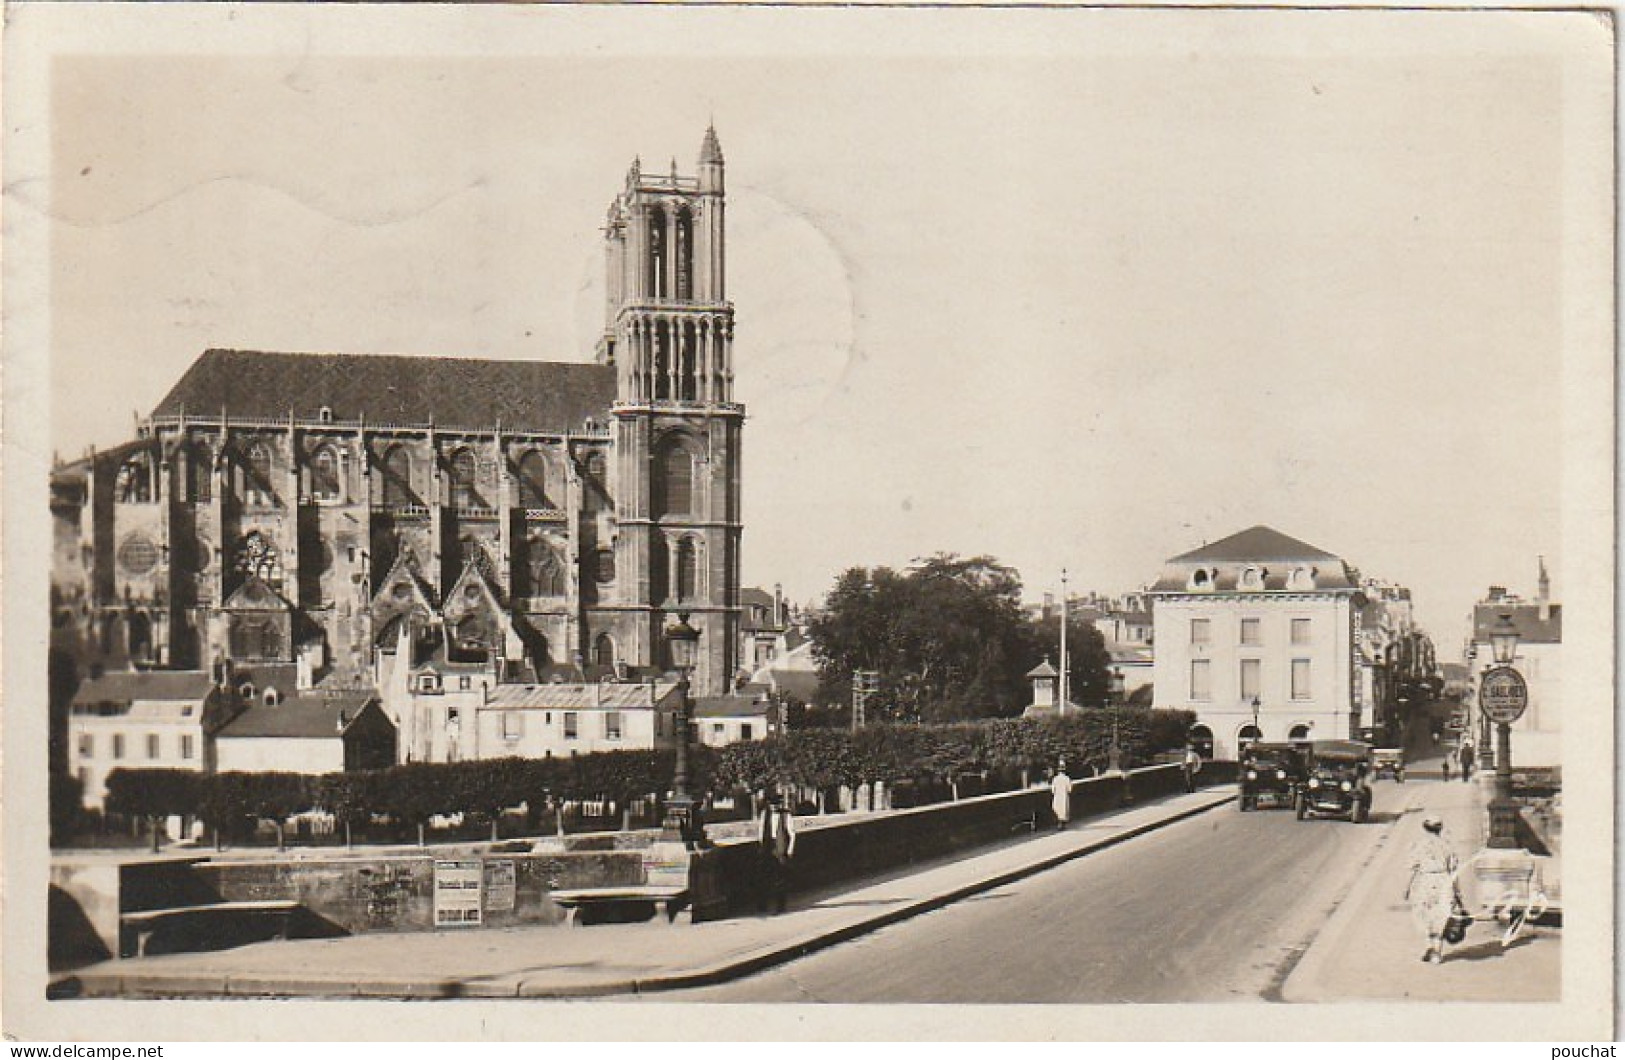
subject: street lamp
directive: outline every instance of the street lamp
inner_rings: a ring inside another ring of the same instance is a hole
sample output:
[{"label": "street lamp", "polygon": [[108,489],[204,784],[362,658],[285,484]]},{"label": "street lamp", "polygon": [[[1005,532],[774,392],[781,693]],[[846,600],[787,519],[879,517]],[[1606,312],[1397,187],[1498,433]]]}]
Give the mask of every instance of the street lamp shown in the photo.
[{"label": "street lamp", "polygon": [[[1516,835],[1517,806],[1512,797],[1510,741],[1511,718],[1496,717],[1496,759],[1493,792],[1489,807],[1490,829],[1487,846],[1502,849],[1514,849],[1518,847]],[[1519,632],[1509,614],[1502,613],[1489,634],[1494,660],[1506,677],[1522,685],[1522,677],[1511,665],[1515,658]],[[1492,681],[1484,681],[1486,687]]]},{"label": "street lamp", "polygon": [[700,631],[688,623],[688,612],[679,613],[678,622],[666,628],[664,632],[672,665],[679,675],[673,791],[662,826],[663,838],[678,837],[687,844],[692,841],[692,797],[689,791],[688,758],[690,737],[691,695],[690,677],[695,664]]},{"label": "street lamp", "polygon": [[1108,748],[1108,771],[1112,773],[1121,772],[1121,752],[1119,732],[1119,709],[1122,701],[1123,675],[1120,667],[1114,666],[1109,672],[1109,683],[1107,697],[1109,707],[1111,711],[1111,739]]},{"label": "street lamp", "polygon": [[1251,700],[1252,726],[1253,734],[1252,738],[1253,742],[1257,742],[1261,741],[1262,733],[1259,722],[1261,702],[1259,696],[1254,695]]}]

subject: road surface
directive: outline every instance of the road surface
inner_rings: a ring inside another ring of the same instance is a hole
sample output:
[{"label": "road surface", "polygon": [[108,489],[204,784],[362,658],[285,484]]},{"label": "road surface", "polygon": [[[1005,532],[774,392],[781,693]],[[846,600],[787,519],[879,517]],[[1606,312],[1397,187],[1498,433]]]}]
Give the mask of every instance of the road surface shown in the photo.
[{"label": "road surface", "polygon": [[1270,997],[1372,854],[1378,837],[1406,802],[1406,786],[1378,783],[1375,820],[1363,827],[1336,820],[1298,822],[1288,809],[1242,813],[1229,805],[1020,881],[745,979],[706,988],[648,995],[650,1001],[965,1003],[1063,1002],[1067,1003],[1249,1001]]}]

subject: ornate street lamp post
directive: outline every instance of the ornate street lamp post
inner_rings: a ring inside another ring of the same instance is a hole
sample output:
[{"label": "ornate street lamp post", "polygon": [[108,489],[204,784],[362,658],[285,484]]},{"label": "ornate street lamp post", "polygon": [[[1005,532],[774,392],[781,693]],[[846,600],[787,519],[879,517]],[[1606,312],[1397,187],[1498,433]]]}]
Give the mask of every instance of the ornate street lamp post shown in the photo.
[{"label": "ornate street lamp post", "polygon": [[1108,750],[1108,771],[1112,773],[1121,772],[1121,752],[1119,732],[1119,711],[1122,701],[1123,675],[1120,667],[1114,666],[1109,673],[1108,704],[1112,712],[1111,721],[1111,738]]},{"label": "ornate street lamp post", "polygon": [[688,613],[679,613],[677,623],[666,628],[664,632],[672,665],[679,677],[673,790],[662,826],[663,835],[679,837],[687,844],[692,842],[693,799],[689,790],[689,745],[691,737],[691,675],[694,668],[700,631],[688,623]]},{"label": "ornate street lamp post", "polygon": [[1259,742],[1263,739],[1259,721],[1260,717],[1261,700],[1258,695],[1254,695],[1251,700],[1252,726],[1253,734],[1251,738],[1251,742]]},{"label": "ornate street lamp post", "polygon": [[1499,849],[1517,849],[1516,834],[1517,806],[1512,797],[1510,738],[1511,723],[1521,715],[1527,700],[1527,690],[1521,674],[1511,665],[1515,658],[1519,633],[1509,614],[1502,614],[1490,634],[1493,655],[1497,666],[1482,677],[1480,688],[1480,703],[1486,715],[1496,723],[1496,757],[1493,793],[1489,807],[1490,831],[1486,846]]}]

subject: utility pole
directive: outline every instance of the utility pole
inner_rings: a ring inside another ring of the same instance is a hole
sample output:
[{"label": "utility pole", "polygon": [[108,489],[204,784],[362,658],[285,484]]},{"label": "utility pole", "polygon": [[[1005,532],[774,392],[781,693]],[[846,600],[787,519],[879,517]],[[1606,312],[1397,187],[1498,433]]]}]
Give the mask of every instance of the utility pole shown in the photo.
[{"label": "utility pole", "polygon": [[1060,654],[1059,697],[1058,713],[1064,717],[1068,709],[1069,699],[1069,666],[1067,642],[1067,631],[1069,612],[1069,601],[1067,585],[1067,572],[1063,566],[1061,573],[1061,600],[1062,606],[1060,630]]},{"label": "utility pole", "polygon": [[855,731],[864,727],[866,723],[866,705],[868,697],[878,689],[878,671],[870,670],[854,670],[852,680],[852,729]]}]

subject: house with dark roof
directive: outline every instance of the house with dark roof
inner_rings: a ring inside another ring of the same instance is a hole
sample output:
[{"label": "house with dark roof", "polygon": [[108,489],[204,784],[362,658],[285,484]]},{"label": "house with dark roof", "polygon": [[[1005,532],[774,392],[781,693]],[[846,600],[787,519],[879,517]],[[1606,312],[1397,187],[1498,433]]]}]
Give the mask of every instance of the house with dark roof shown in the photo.
[{"label": "house with dark roof", "polygon": [[724,162],[715,130],[707,130],[693,176],[629,169],[602,226],[607,269],[604,325],[594,347],[560,361],[231,349],[208,349],[179,378],[129,442],[53,472],[51,498],[62,618],[83,623],[112,666],[205,670],[223,658],[240,664],[301,663],[315,683],[364,688],[381,654],[406,643],[415,669],[427,656],[517,674],[551,673],[559,666],[668,670],[664,631],[683,613],[702,634],[692,682],[700,694],[728,693],[744,661],[737,563],[742,532],[740,478],[744,407],[733,397],[733,310],[725,285]]},{"label": "house with dark roof", "polygon": [[1356,618],[1361,598],[1358,574],[1337,555],[1265,526],[1256,526],[1170,558],[1149,590],[1154,624],[1153,702],[1156,707],[1190,710],[1198,716],[1192,738],[1204,753],[1232,759],[1247,742],[1351,738],[1362,728],[1355,664]]},{"label": "house with dark roof", "polygon": [[83,782],[83,804],[94,809],[104,805],[106,777],[115,769],[160,768],[205,772],[214,770],[213,736],[238,708],[231,690],[220,687],[209,673],[190,671],[155,671],[151,672],[113,672],[86,678],[73,696],[68,713],[68,769]]},{"label": "house with dark roof", "polygon": [[269,685],[218,731],[215,737],[215,765],[219,772],[286,772],[316,775],[343,771],[385,768],[396,763],[396,730],[374,693],[297,691],[285,696]]},{"label": "house with dark roof", "polygon": [[767,695],[742,693],[723,696],[699,697],[694,701],[692,719],[697,741],[709,747],[722,747],[734,743],[763,739],[782,732],[781,706]]}]

